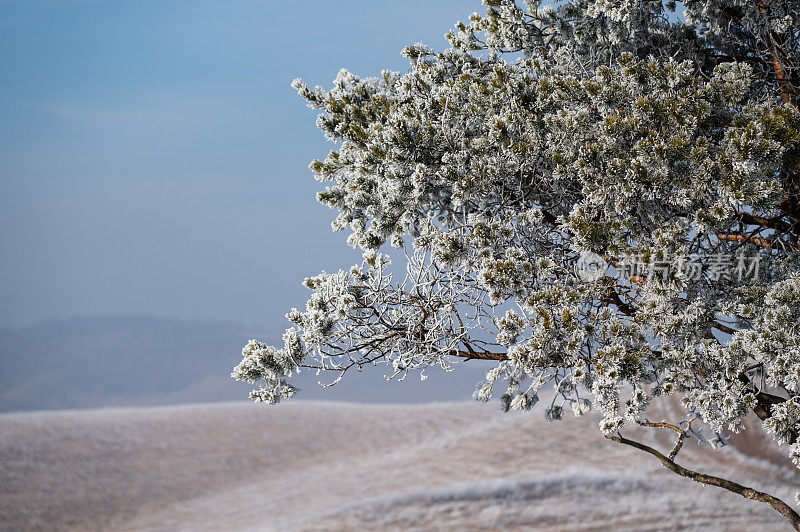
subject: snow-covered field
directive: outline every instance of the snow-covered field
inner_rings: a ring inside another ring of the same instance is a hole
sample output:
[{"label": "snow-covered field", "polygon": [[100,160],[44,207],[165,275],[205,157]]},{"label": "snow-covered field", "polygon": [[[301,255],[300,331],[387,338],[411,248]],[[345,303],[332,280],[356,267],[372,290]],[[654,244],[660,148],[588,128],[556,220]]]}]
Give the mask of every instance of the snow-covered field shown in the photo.
[{"label": "snow-covered field", "polygon": [[[445,403],[426,405],[367,405],[314,402],[298,402],[272,407],[233,403],[176,407],[0,414],[0,529],[18,529],[355,530],[710,530],[787,530],[784,520],[770,508],[714,488],[696,485],[662,469],[652,457],[607,441],[598,434],[593,416],[546,424],[540,412],[500,414],[496,405]],[[790,500],[800,484],[800,475],[751,428],[738,444],[717,452],[688,442],[682,463],[713,473],[727,475]]]}]

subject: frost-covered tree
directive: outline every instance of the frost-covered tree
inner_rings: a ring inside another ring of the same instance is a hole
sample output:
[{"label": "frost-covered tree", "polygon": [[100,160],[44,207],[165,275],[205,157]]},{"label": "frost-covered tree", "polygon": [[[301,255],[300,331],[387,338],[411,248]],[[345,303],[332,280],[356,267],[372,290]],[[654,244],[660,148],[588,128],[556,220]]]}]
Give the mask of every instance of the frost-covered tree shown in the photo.
[{"label": "frost-covered tree", "polygon": [[[303,368],[330,373],[336,383],[351,369],[386,363],[396,378],[469,359],[497,361],[474,393],[482,401],[497,393],[504,409],[532,409],[546,385],[556,394],[542,410],[550,421],[596,409],[603,413],[600,429],[608,439],[651,453],[674,473],[769,504],[800,529],[800,516],[782,500],[728,480],[688,470],[675,462],[684,441],[705,426],[710,444],[723,444],[752,411],[800,467],[800,96],[800,0],[685,0],[682,5],[656,0],[576,0],[545,5],[535,1],[483,0],[488,8],[446,34],[451,47],[439,53],[420,43],[404,49],[410,69],[362,79],[342,69],[329,91],[295,80],[294,87],[310,106],[321,111],[317,124],[337,149],[310,165],[319,180],[328,184],[317,199],[339,212],[332,228],[350,231],[349,242],[364,251],[364,264],[306,279],[312,294],[304,310],[291,310],[282,348],[251,340],[232,376],[258,385],[251,398],[273,404],[297,392],[286,379]],[[671,394],[680,398],[685,418],[651,423],[646,416],[648,405]],[[663,452],[630,437],[633,425],[675,432],[675,447]],[[400,277],[381,251],[387,241],[408,264]]]}]

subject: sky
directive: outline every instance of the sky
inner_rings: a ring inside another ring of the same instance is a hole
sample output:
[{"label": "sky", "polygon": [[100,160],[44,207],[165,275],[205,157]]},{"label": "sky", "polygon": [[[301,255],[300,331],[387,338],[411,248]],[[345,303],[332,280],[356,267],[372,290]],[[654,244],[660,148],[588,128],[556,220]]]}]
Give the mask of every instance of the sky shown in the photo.
[{"label": "sky", "polygon": [[471,12],[482,10],[479,0],[321,1],[292,2],[231,0],[225,1],[3,0],[0,12],[0,114],[0,327],[25,326],[49,319],[124,314],[146,314],[185,319],[228,320],[252,324],[281,323],[288,308],[304,306],[308,293],[300,284],[304,277],[360,263],[360,255],[345,244],[346,234],[329,230],[336,212],[316,203],[315,194],[323,185],[314,180],[307,164],[334,148],[315,127],[315,115],[288,85],[297,76],[314,85],[328,86],[342,66],[361,76],[378,75],[382,69],[407,70],[400,49],[419,40],[439,49],[447,45],[442,35]]}]

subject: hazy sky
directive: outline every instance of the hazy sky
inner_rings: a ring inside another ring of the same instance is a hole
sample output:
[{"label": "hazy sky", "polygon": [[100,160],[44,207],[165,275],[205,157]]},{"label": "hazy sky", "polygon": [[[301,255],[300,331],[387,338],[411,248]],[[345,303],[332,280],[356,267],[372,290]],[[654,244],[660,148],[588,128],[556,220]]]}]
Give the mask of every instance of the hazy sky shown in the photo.
[{"label": "hazy sky", "polygon": [[303,306],[307,293],[299,284],[304,276],[357,263],[360,257],[345,245],[345,234],[329,231],[334,213],[314,201],[317,184],[306,165],[332,148],[314,126],[315,116],[288,85],[295,76],[328,87],[341,66],[366,77],[383,69],[406,70],[406,62],[399,54],[403,46],[420,40],[440,49],[447,44],[442,35],[471,12],[482,9],[479,0],[329,1],[228,1],[4,0],[0,14],[0,59],[3,65],[0,92],[0,188],[0,326],[26,325],[48,318],[129,313],[195,318],[228,319],[254,324],[279,321],[290,306]]}]

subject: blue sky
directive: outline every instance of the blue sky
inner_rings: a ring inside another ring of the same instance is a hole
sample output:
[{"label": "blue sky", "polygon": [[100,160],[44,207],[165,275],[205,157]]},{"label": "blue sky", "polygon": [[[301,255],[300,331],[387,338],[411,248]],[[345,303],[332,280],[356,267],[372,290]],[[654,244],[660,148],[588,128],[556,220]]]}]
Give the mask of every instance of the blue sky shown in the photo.
[{"label": "blue sky", "polygon": [[357,263],[360,257],[345,245],[346,234],[329,231],[334,213],[313,200],[319,186],[307,168],[309,161],[332,148],[314,126],[315,116],[288,85],[295,76],[326,87],[342,66],[359,75],[377,75],[381,69],[406,70],[406,63],[399,53],[403,46],[420,40],[440,49],[447,44],[442,35],[471,12],[482,10],[479,0],[290,2],[230,0],[226,1],[4,0],[0,12],[0,59],[4,65],[0,90],[0,226],[0,326],[15,326],[77,315],[143,314],[281,325],[287,308],[305,304],[306,292],[299,284],[304,276]]}]

